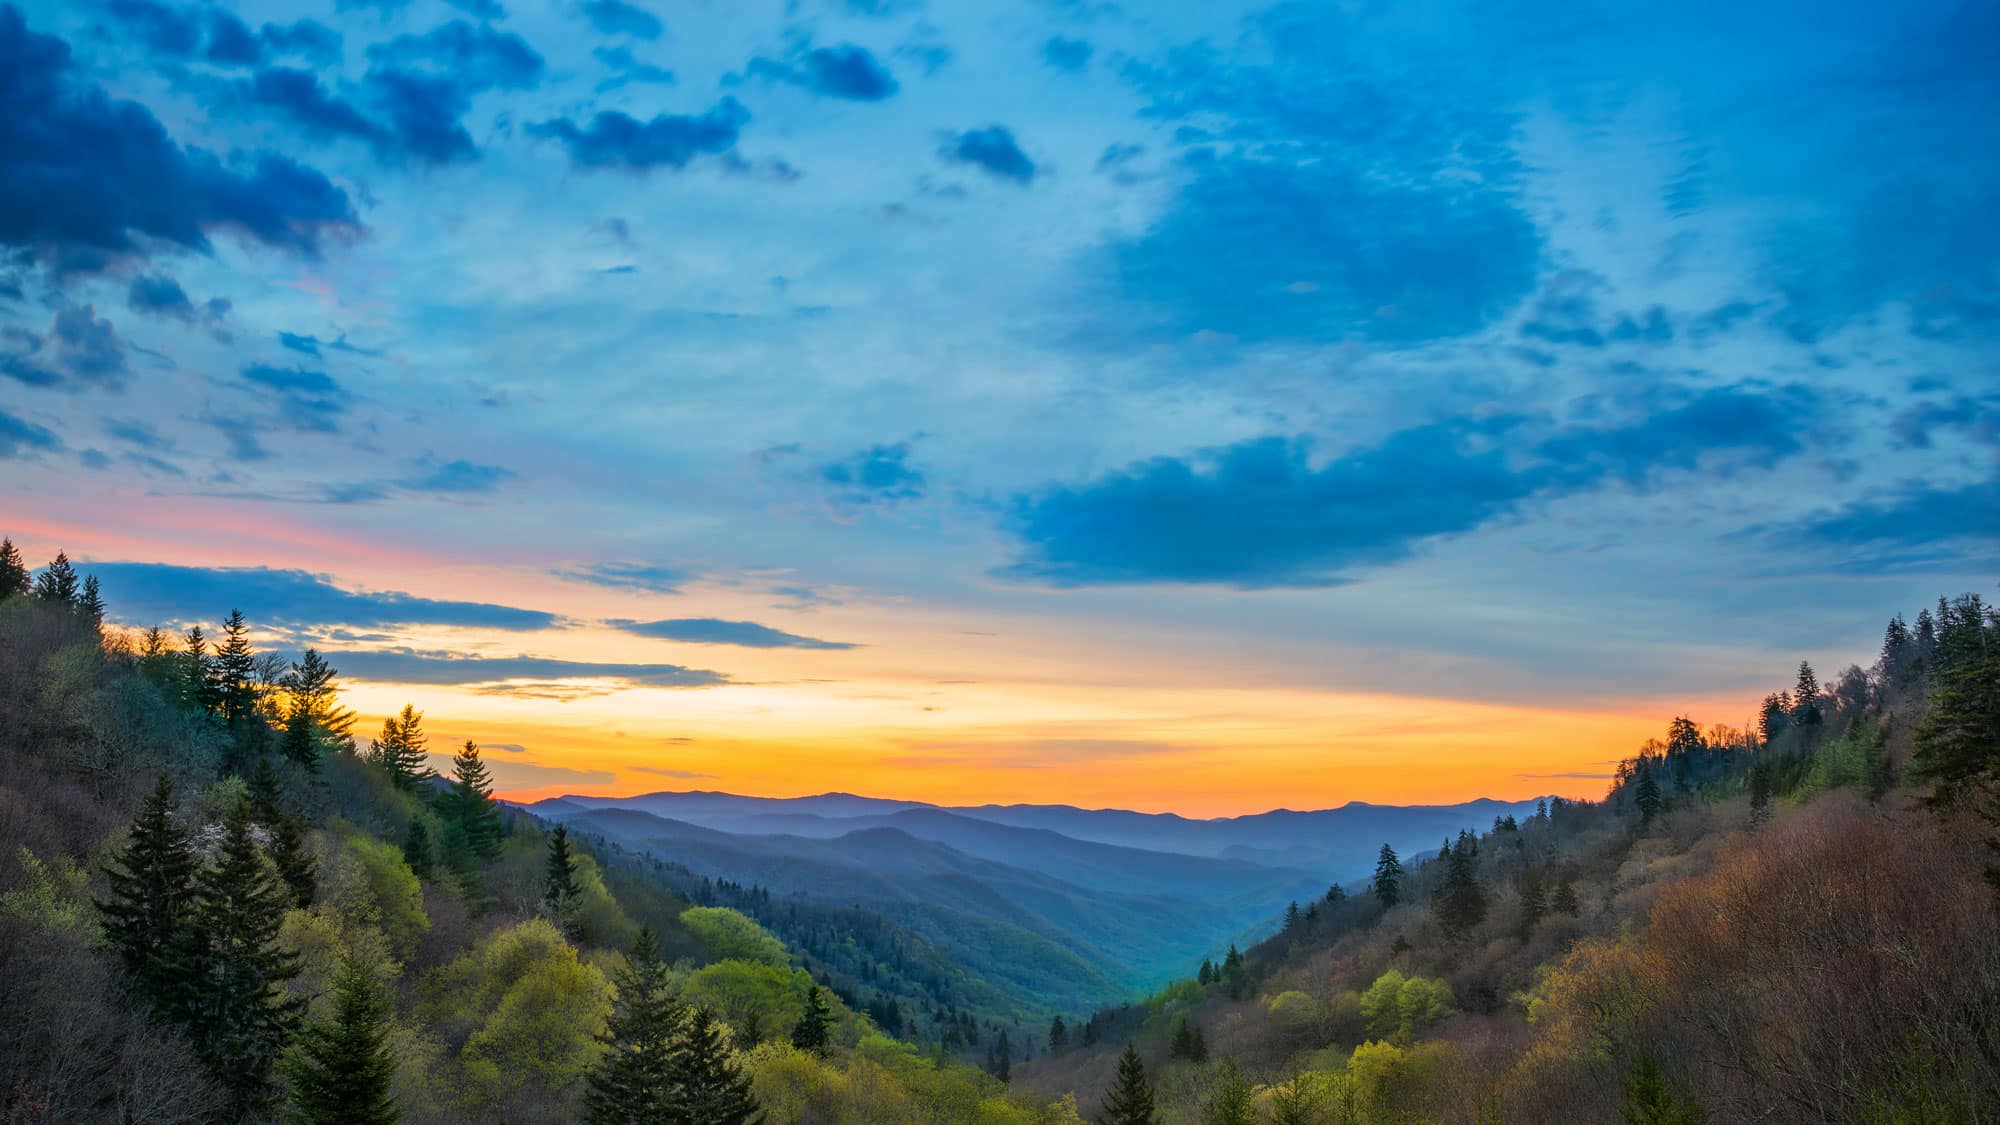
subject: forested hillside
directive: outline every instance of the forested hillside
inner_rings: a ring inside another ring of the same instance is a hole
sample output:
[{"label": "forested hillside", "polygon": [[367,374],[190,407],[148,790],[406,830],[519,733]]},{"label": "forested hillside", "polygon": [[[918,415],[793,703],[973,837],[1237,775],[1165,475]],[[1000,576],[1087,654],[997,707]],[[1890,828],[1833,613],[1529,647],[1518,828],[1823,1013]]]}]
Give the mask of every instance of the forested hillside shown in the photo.
[{"label": "forested hillside", "polygon": [[1288,909],[1284,932],[1137,1002],[1050,1027],[1050,1055],[1016,1071],[1016,1085],[1048,1094],[1073,1091],[1109,1125],[1429,1122],[1982,1122],[2000,1111],[2000,835],[2000,801],[2000,618],[1969,594],[1890,623],[1872,668],[1849,667],[1824,684],[1809,665],[1765,701],[1751,731],[1678,719],[1623,764],[1603,801],[1565,801],[1446,840],[1421,861],[1381,848],[1373,880]]},{"label": "forested hillside", "polygon": [[[468,745],[435,777],[421,711],[411,706],[364,740],[339,702],[337,671],[309,650],[295,663],[257,652],[241,614],[177,638],[105,627],[105,591],[61,557],[33,575],[8,542],[0,551],[0,998],[0,1119],[9,1122],[663,1122],[1077,1122],[1063,1098],[1027,1101],[985,1072],[893,1038],[812,977],[803,958],[737,911],[689,902],[654,861],[592,850],[492,801],[477,748]],[[864,930],[868,919],[826,914],[823,925]]]}]

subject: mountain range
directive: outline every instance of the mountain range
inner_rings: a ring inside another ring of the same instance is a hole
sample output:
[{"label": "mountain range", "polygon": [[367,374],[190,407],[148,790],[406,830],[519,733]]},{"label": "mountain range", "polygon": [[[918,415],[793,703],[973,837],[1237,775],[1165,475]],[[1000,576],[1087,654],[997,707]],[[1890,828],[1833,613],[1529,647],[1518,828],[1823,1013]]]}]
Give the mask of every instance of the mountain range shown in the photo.
[{"label": "mountain range", "polygon": [[[1074,1011],[1113,1002],[1188,973],[1190,964],[1271,932],[1290,901],[1315,902],[1332,885],[1365,880],[1383,842],[1409,858],[1425,853],[1462,829],[1488,827],[1497,817],[1531,815],[1535,802],[1476,801],[1446,806],[1389,806],[1354,803],[1317,811],[1284,810],[1215,819],[1054,805],[946,806],[837,793],[798,798],[764,798],[694,790],[621,797],[566,795],[525,806],[531,813],[715,879],[764,888],[777,900],[860,908],[881,914],[929,941],[1031,1012]],[[782,914],[762,919],[782,928]]]}]

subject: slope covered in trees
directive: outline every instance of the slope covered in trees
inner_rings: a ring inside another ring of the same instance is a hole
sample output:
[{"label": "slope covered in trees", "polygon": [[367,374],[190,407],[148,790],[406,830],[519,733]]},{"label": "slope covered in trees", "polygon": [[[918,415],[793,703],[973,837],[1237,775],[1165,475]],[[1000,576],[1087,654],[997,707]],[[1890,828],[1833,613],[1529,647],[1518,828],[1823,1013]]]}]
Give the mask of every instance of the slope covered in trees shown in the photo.
[{"label": "slope covered in trees", "polygon": [[654,863],[594,847],[493,802],[476,746],[430,754],[421,710],[405,708],[363,747],[338,701],[337,671],[311,651],[291,663],[255,651],[251,623],[231,613],[213,640],[197,627],[181,637],[106,629],[99,586],[62,559],[32,577],[8,543],[0,553],[0,971],[0,1118],[12,1122],[146,1121],[462,1122],[653,1121],[730,1125],[749,1121],[1078,1122],[1062,1099],[1027,1100],[984,1071],[892,1037],[807,972],[805,960],[740,912],[684,898]]},{"label": "slope covered in trees", "polygon": [[2000,618],[1969,594],[1891,623],[1872,668],[1850,667],[1825,684],[1808,664],[1765,701],[1750,731],[1678,719],[1619,768],[1603,801],[1563,802],[1451,838],[1419,857],[1381,849],[1375,878],[1284,909],[1281,933],[1144,999],[1065,1024],[1059,1048],[1014,1073],[1016,1087],[1076,1093],[1086,1112],[1104,1106],[1107,1120],[1170,1124],[1611,1121],[1670,1123],[1741,1121],[1974,1122],[1991,1120],[2000,1095],[2000,875]]}]

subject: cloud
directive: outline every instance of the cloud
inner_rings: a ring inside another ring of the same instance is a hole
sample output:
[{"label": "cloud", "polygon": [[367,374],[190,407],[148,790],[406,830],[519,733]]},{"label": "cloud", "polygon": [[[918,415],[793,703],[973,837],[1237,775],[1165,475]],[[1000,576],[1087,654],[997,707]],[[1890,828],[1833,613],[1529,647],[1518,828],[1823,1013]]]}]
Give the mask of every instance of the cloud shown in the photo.
[{"label": "cloud", "polygon": [[664,26],[658,17],[643,8],[621,0],[586,0],[582,7],[585,16],[597,30],[605,34],[616,35],[620,34],[648,40],[658,40],[664,32]]},{"label": "cloud", "polygon": [[0,373],[31,386],[91,384],[115,391],[123,390],[129,369],[126,343],[108,320],[97,316],[93,305],[67,304],[57,311],[46,335],[15,328],[6,329],[0,336],[10,347],[0,353]]},{"label": "cloud", "polygon": [[671,70],[638,59],[629,46],[621,45],[593,47],[592,56],[614,73],[598,83],[595,88],[600,94],[632,83],[663,85],[672,85],[676,80]]},{"label": "cloud", "polygon": [[20,418],[0,409],[0,460],[23,458],[38,452],[56,452],[64,449],[64,444],[58,436],[46,428]]},{"label": "cloud", "polygon": [[579,680],[609,681],[628,687],[680,688],[717,686],[730,682],[722,673],[668,664],[631,664],[578,662],[531,656],[486,657],[438,651],[391,649],[387,650],[346,650],[323,653],[329,662],[350,678],[378,682],[447,686],[499,684],[509,681],[557,682]]},{"label": "cloud", "polygon": [[1538,454],[1562,465],[1564,472],[1582,483],[1592,483],[1604,472],[1636,484],[1665,469],[1691,471],[1707,463],[1721,474],[1745,466],[1766,468],[1804,448],[1800,435],[1811,430],[1825,407],[1809,387],[1794,385],[1768,390],[1748,385],[1711,388],[1678,402],[1657,394],[1646,397],[1643,414],[1627,424],[1604,427],[1571,427],[1539,444]]},{"label": "cloud", "polygon": [[282,415],[288,423],[298,429],[315,432],[332,432],[337,429],[337,418],[348,410],[349,397],[337,381],[325,372],[301,367],[284,368],[262,363],[251,363],[243,369],[242,376],[246,381],[278,394]]},{"label": "cloud", "polygon": [[1071,73],[1080,72],[1088,65],[1093,53],[1092,45],[1087,41],[1056,36],[1045,41],[1042,50],[1042,55],[1045,62],[1056,69]]},{"label": "cloud", "polygon": [[493,750],[513,754],[525,753],[527,748],[521,744],[511,743],[480,743],[479,750]]},{"label": "cloud", "polygon": [[[601,770],[580,770],[568,767],[548,766],[522,761],[495,759],[487,763],[489,772],[497,788],[504,790],[542,787],[552,785],[600,786],[613,784],[617,778],[612,772]],[[453,755],[439,752],[428,755],[434,768],[447,775],[450,771]]]},{"label": "cloud", "polygon": [[659,114],[644,123],[619,111],[599,111],[587,126],[580,127],[564,117],[528,125],[529,134],[556,140],[567,150],[574,166],[588,169],[613,168],[642,173],[661,166],[679,171],[698,156],[723,154],[735,147],[741,127],[749,120],[749,113],[734,99],[726,96],[714,107],[699,116]]},{"label": "cloud", "polygon": [[911,443],[906,441],[887,445],[874,445],[841,459],[823,464],[817,470],[818,479],[832,488],[843,500],[854,503],[888,503],[919,498],[924,495],[927,483],[924,474],[907,463],[913,449]]},{"label": "cloud", "polygon": [[369,60],[377,67],[419,67],[447,76],[462,87],[471,90],[501,89],[520,90],[538,86],[545,67],[544,58],[518,35],[456,19],[421,35],[406,34],[366,48]]},{"label": "cloud", "polygon": [[208,568],[137,562],[93,562],[86,568],[103,582],[111,615],[117,620],[137,624],[218,619],[232,608],[240,608],[255,624],[297,628],[343,626],[362,628],[431,625],[511,631],[531,631],[558,627],[562,620],[552,614],[493,604],[430,599],[397,592],[354,591],[335,586],[330,577],[302,571],[265,568]]},{"label": "cloud", "polygon": [[559,577],[614,589],[629,589],[661,594],[679,594],[684,585],[696,577],[696,573],[684,568],[659,564],[612,561],[592,564],[553,572]]},{"label": "cloud", "polygon": [[692,644],[723,645],[757,648],[794,648],[820,650],[846,650],[861,647],[856,644],[821,640],[789,633],[749,621],[731,621],[712,618],[684,618],[649,622],[615,619],[605,622],[618,630],[635,635]]},{"label": "cloud", "polygon": [[131,101],[115,100],[74,73],[65,41],[30,31],[17,8],[0,4],[0,103],[8,107],[0,122],[0,246],[17,250],[58,274],[100,272],[122,262],[146,258],[161,246],[208,253],[211,232],[227,229],[245,239],[312,258],[329,235],[358,233],[362,227],[346,194],[321,173],[273,152],[252,152],[226,162],[205,150],[177,145],[150,111]]},{"label": "cloud", "polygon": [[281,344],[285,349],[317,359],[322,357],[319,340],[310,335],[300,335],[280,330],[277,334]]},{"label": "cloud", "polygon": [[448,462],[429,464],[417,475],[394,482],[397,487],[414,492],[467,494],[491,492],[504,482],[517,476],[513,471],[498,466],[482,465],[459,459]]},{"label": "cloud", "polygon": [[894,96],[901,89],[896,79],[868,50],[852,44],[812,49],[787,62],[762,58],[751,60],[749,74],[797,86],[819,96],[858,101],[882,101]]},{"label": "cloud", "polygon": [[1037,166],[1020,148],[1011,130],[998,124],[952,135],[939,150],[939,157],[945,161],[973,165],[995,177],[1025,185],[1031,182],[1039,173]]},{"label": "cloud", "polygon": [[1774,532],[1779,541],[1825,548],[1920,548],[1943,542],[1966,540],[2000,543],[2000,473],[1981,480],[1959,484],[1911,482],[1881,498],[1858,501],[1788,526],[1758,530]]},{"label": "cloud", "polygon": [[110,0],[105,11],[151,53],[179,59],[198,59],[221,67],[248,67],[271,55],[298,55],[323,66],[339,62],[341,41],[338,33],[315,21],[302,19],[286,25],[267,23],[254,33],[236,14],[222,9],[181,8],[146,0]]},{"label": "cloud", "polygon": [[145,422],[135,419],[107,421],[103,428],[106,434],[120,441],[138,448],[155,452],[166,452],[174,449],[174,443]]},{"label": "cloud", "polygon": [[621,767],[631,771],[685,780],[704,779],[713,779],[719,775],[677,768],[636,765]]},{"label": "cloud", "polygon": [[127,304],[135,311],[173,318],[190,324],[203,319],[214,321],[222,319],[231,308],[231,302],[222,298],[214,298],[197,307],[174,279],[161,275],[141,275],[133,279],[128,290]]}]

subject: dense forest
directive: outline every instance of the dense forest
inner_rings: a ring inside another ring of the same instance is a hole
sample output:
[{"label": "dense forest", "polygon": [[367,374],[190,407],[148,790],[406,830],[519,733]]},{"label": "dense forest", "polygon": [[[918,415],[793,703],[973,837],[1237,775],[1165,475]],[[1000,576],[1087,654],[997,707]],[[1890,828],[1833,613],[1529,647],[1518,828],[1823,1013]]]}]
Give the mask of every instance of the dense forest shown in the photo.
[{"label": "dense forest", "polygon": [[1315,902],[1271,904],[1276,936],[1213,961],[1143,1000],[1038,1026],[1033,1041],[972,1011],[997,1000],[936,950],[878,916],[791,903],[567,831],[495,802],[477,746],[459,747],[440,777],[414,704],[365,740],[340,702],[338,672],[310,650],[293,660],[257,651],[240,613],[178,636],[106,625],[106,591],[62,557],[32,572],[8,542],[0,554],[0,1054],[0,1111],[6,1122],[855,1122],[1349,1123],[1420,1121],[1983,1121],[2000,1101],[2000,777],[2000,618],[1970,594],[1889,624],[1879,658],[1822,682],[1805,664],[1745,730],[1678,719],[1621,766],[1603,800],[1563,801],[1403,857],[1384,845],[1372,880],[1333,885]]}]

